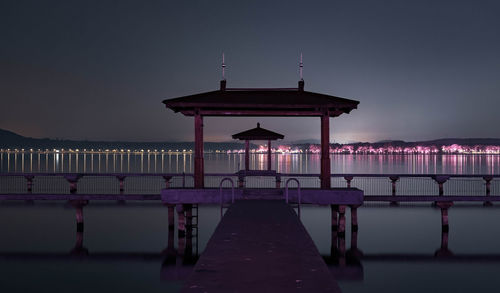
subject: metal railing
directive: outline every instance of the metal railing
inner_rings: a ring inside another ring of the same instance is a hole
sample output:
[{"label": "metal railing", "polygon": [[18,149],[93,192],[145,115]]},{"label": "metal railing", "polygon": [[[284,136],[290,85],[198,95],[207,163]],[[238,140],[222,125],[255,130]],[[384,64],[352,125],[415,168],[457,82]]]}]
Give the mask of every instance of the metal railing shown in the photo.
[{"label": "metal railing", "polygon": [[5,174],[0,174],[0,194],[66,194],[70,193],[91,194],[159,194],[163,188],[184,188],[193,186],[193,175],[184,173],[158,173],[154,174],[150,173],[142,174],[144,173],[7,173]]},{"label": "metal railing", "polygon": [[[159,194],[163,188],[192,188],[194,184],[194,175],[189,173],[0,173],[0,194],[66,194],[70,193],[93,194]],[[406,196],[500,196],[500,175],[464,175],[442,174],[333,174],[331,178],[331,184],[333,188],[355,187],[363,190],[365,196],[389,196],[393,195]],[[277,176],[269,176],[245,177],[244,187],[254,188],[272,188],[279,187],[282,181],[288,182],[292,178],[296,179],[302,188],[319,188],[319,174],[297,174],[277,173]],[[221,179],[230,178],[234,182],[239,179],[236,173],[210,173],[205,175],[205,188],[220,188]]]}]

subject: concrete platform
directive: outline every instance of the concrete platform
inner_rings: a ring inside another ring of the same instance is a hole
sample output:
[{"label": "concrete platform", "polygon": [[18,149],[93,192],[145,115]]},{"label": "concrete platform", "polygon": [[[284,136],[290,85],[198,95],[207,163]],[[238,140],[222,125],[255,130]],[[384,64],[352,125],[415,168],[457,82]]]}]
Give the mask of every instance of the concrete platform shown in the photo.
[{"label": "concrete platform", "polygon": [[[301,189],[301,203],[310,204],[328,204],[351,205],[359,205],[363,203],[363,191],[356,188],[334,188],[330,189]],[[161,198],[164,203],[173,204],[201,204],[220,203],[221,194],[219,188],[189,189],[191,188],[182,189],[184,188],[175,189],[163,189],[161,192]],[[285,199],[285,193],[284,189],[246,189],[234,188],[235,200],[242,199],[267,199],[265,200]],[[223,202],[231,202],[232,193],[230,188],[222,189]],[[295,203],[298,199],[298,191],[294,188],[289,188],[289,200]]]},{"label": "concrete platform", "polygon": [[304,227],[291,207],[281,200],[246,200],[237,202],[231,206],[217,227],[196,265],[192,274],[185,283],[182,292],[330,292],[341,292],[337,284]]}]

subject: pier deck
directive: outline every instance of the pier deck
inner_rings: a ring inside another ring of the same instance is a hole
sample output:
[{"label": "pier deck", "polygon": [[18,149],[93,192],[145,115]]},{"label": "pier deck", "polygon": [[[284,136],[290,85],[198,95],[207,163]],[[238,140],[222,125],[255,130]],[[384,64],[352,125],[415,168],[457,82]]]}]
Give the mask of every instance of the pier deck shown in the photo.
[{"label": "pier deck", "polygon": [[237,202],[231,206],[219,224],[196,265],[193,272],[184,285],[183,292],[289,292],[293,291],[308,292],[341,292],[337,284],[304,227],[291,207],[283,201],[267,200],[246,200]]}]

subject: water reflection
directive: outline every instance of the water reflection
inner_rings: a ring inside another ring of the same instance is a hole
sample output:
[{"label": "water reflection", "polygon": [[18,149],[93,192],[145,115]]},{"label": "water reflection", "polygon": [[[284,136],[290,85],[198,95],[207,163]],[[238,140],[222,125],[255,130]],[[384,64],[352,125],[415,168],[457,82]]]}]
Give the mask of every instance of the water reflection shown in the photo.
[{"label": "water reflection", "polygon": [[[191,153],[173,152],[169,153],[161,152],[143,152],[133,153],[129,152],[35,151],[8,151],[2,150],[0,154],[0,172],[79,172],[90,173],[113,172],[152,173],[193,173],[193,162]],[[440,155],[370,155],[348,154],[331,154],[331,161],[332,173],[366,173],[433,174],[500,174],[500,155],[472,155],[468,154]],[[319,173],[319,165],[320,156],[316,154],[280,154],[273,154],[272,168],[282,173]],[[206,173],[236,172],[243,166],[244,154],[205,153],[205,169]],[[259,153],[250,154],[251,165],[253,169],[262,170],[267,169],[267,156]]]},{"label": "water reflection", "polygon": [[[71,261],[84,259],[102,261],[116,260],[125,261],[129,260],[158,263],[159,279],[166,281],[185,280],[189,275],[199,257],[198,250],[198,215],[193,206],[186,205],[181,209],[177,209],[173,206],[166,206],[165,211],[168,215],[168,223],[165,223],[165,232],[167,236],[167,242],[163,250],[156,252],[125,252],[121,251],[93,252],[92,248],[85,245],[84,213],[88,203],[84,201],[70,201],[66,206],[74,211],[76,228],[75,226],[74,246],[62,253],[0,252],[0,259],[14,261],[18,260],[41,261],[64,260]],[[490,262],[495,263],[500,262],[500,254],[454,254],[449,248],[449,229],[441,229],[441,242],[434,252],[430,251],[426,254],[404,253],[378,253],[366,254],[358,245],[358,236],[363,230],[362,222],[358,231],[357,225],[351,225],[350,233],[339,228],[338,224],[342,223],[342,212],[332,218],[331,241],[330,254],[323,257],[334,278],[340,281],[345,280],[361,282],[365,280],[365,264],[370,262],[395,263],[403,262],[407,264],[412,263],[426,263],[447,262],[468,264]],[[350,241],[345,241],[348,236]]]}]

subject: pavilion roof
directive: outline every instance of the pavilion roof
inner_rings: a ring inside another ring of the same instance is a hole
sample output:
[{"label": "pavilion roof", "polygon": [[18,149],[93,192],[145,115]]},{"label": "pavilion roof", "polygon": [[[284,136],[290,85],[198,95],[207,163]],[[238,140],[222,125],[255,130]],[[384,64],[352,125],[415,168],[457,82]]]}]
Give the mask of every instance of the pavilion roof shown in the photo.
[{"label": "pavilion roof", "polygon": [[187,116],[193,116],[197,110],[202,116],[320,116],[327,112],[330,117],[335,117],[357,108],[359,101],[323,94],[308,91],[298,88],[236,89],[229,88],[213,91],[200,93],[171,99],[167,99],[163,101],[167,108],[171,109],[175,112],[180,112]]},{"label": "pavilion roof", "polygon": [[248,140],[272,140],[283,139],[284,135],[265,129],[260,127],[260,123],[257,123],[257,127],[252,129],[247,130],[233,135],[232,136],[233,139]]}]

